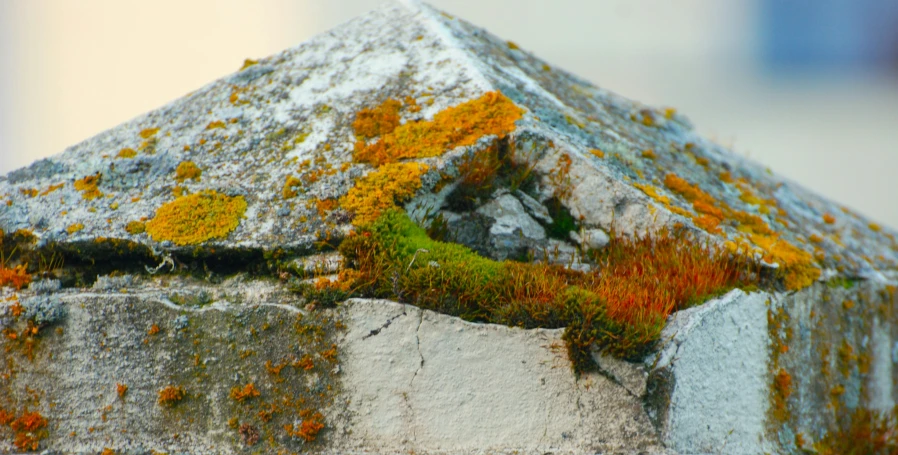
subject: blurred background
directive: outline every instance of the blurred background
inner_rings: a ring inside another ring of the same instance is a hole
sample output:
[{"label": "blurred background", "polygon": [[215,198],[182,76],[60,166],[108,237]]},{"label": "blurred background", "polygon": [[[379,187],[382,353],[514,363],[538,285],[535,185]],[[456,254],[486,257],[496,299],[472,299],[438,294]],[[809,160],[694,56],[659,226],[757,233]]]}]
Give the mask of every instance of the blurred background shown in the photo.
[{"label": "blurred background", "polygon": [[[894,228],[898,223],[898,0],[634,0],[431,0],[431,4],[516,43],[547,61],[617,93],[655,106],[672,106],[690,117],[700,132],[799,183]],[[153,0],[0,0],[0,175],[30,163],[181,96],[240,67],[245,57],[264,57],[296,44],[379,5],[382,0]]]}]

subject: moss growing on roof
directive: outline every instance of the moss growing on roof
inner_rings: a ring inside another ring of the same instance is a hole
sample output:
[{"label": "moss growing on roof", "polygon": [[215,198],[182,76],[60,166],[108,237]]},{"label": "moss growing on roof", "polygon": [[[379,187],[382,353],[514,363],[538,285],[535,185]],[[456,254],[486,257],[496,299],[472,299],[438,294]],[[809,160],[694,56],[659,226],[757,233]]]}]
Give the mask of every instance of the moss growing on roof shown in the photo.
[{"label": "moss growing on roof", "polygon": [[180,197],[158,208],[155,217],[146,223],[146,231],[154,241],[171,241],[178,245],[197,244],[215,238],[224,238],[237,227],[247,207],[245,199],[241,196],[230,197],[211,190],[207,190],[202,192]]}]

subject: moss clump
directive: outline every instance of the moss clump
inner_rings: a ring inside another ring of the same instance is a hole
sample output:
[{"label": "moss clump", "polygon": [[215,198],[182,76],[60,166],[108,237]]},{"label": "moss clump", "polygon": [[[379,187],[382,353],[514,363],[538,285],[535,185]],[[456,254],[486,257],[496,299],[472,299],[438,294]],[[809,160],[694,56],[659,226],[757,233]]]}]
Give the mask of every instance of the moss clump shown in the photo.
[{"label": "moss clump", "polygon": [[230,197],[211,190],[180,197],[158,208],[155,217],[146,223],[146,231],[154,241],[171,241],[178,245],[197,244],[215,238],[224,238],[237,227],[247,207],[245,199],[241,196]]},{"label": "moss clump", "polygon": [[554,265],[494,261],[480,256],[464,246],[432,240],[400,210],[389,210],[373,222],[360,227],[360,232],[350,236],[339,246],[348,268],[341,272],[341,287],[362,295],[394,299],[471,320],[525,327],[566,328],[564,339],[576,371],[582,371],[591,366],[590,348],[596,342],[605,352],[625,358],[641,358],[658,338],[666,318],[670,313],[737,286],[752,284],[757,277],[747,264],[723,252],[689,241],[681,236],[667,235],[633,241],[615,241],[594,257],[603,273],[580,273]]},{"label": "moss clump", "polygon": [[418,163],[391,163],[383,166],[359,180],[351,190],[338,201],[343,209],[355,214],[354,224],[358,225],[374,221],[382,213],[410,199],[421,186],[420,178],[428,170],[428,166]]},{"label": "moss clump", "polygon": [[177,166],[175,179],[179,182],[183,182],[184,180],[191,179],[197,181],[199,181],[202,174],[202,170],[191,161],[183,161]]},{"label": "moss clump", "polygon": [[98,188],[101,178],[101,174],[97,172],[97,174],[85,177],[75,181],[74,186],[75,189],[82,192],[82,198],[86,200],[92,200],[103,196],[103,195]]},{"label": "moss clump", "polygon": [[[524,111],[499,92],[488,92],[479,98],[444,110],[435,115],[433,121],[409,122],[397,127],[388,133],[384,133],[379,141],[369,144],[360,141],[356,143],[354,157],[356,161],[369,163],[375,166],[410,158],[434,157],[460,146],[472,145],[484,135],[496,135],[503,137],[514,130],[516,121],[521,118]],[[364,137],[369,133],[385,130],[378,122],[377,127],[365,128],[356,132]]]}]

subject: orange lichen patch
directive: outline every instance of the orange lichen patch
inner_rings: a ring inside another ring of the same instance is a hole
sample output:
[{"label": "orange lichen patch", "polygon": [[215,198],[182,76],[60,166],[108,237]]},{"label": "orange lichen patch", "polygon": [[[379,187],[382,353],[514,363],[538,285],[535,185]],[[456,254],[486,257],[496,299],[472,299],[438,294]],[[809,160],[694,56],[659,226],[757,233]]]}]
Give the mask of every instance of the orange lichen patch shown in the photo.
[{"label": "orange lichen patch", "polygon": [[27,273],[25,265],[20,264],[13,268],[10,268],[0,265],[0,287],[10,286],[18,290],[29,284],[32,280],[31,275]]},{"label": "orange lichen patch", "polygon": [[340,207],[356,215],[352,223],[358,225],[373,221],[383,212],[405,202],[412,197],[421,186],[421,176],[428,170],[428,166],[418,163],[389,163],[370,173],[355,183],[348,193],[339,200]]},{"label": "orange lichen patch", "polygon": [[124,398],[128,390],[128,386],[124,384],[118,383],[116,385],[116,391],[117,395],[120,399]]},{"label": "orange lichen patch", "polygon": [[113,449],[106,447],[105,446],[100,455],[116,455],[116,453]]},{"label": "orange lichen patch", "polygon": [[682,196],[688,201],[693,203],[700,202],[705,206],[716,206],[717,202],[714,198],[702,190],[696,185],[691,185],[685,180],[671,173],[665,176],[664,183],[670,190]]},{"label": "orange lichen patch", "polygon": [[605,153],[601,150],[597,149],[591,149],[589,152],[593,155],[599,158],[603,158],[605,157]]},{"label": "orange lichen patch", "polygon": [[773,392],[773,412],[776,419],[781,422],[786,421],[789,417],[789,412],[786,405],[786,401],[792,392],[792,379],[790,374],[781,368],[774,377]]},{"label": "orange lichen patch", "polygon": [[37,196],[38,196],[39,192],[37,189],[31,188],[20,188],[19,191],[20,194],[33,198]]},{"label": "orange lichen patch", "polygon": [[728,171],[724,171],[719,174],[719,176],[720,180],[726,183],[733,183],[733,179],[731,173]]},{"label": "orange lichen patch", "polygon": [[329,213],[338,207],[339,203],[338,199],[317,199],[315,202],[315,206],[318,213],[321,218],[325,217]]},{"label": "orange lichen patch", "polygon": [[875,223],[870,223],[868,226],[868,228],[874,232],[880,232],[881,230],[881,226]]},{"label": "orange lichen patch", "polygon": [[116,158],[132,158],[136,156],[137,154],[138,153],[134,150],[130,148],[123,148],[116,154]]},{"label": "orange lichen patch", "polygon": [[248,399],[260,396],[260,392],[255,387],[254,383],[248,383],[243,387],[233,387],[230,391],[229,397],[238,402],[242,402]]},{"label": "orange lichen patch", "polygon": [[812,234],[808,239],[811,243],[818,244],[823,242],[823,238],[820,236],[816,234]]},{"label": "orange lichen patch", "polygon": [[218,129],[224,128],[226,127],[226,123],[224,121],[220,120],[210,122],[206,127],[205,130]]},{"label": "orange lichen patch", "polygon": [[289,199],[295,197],[299,193],[293,188],[302,186],[302,181],[292,175],[288,175],[284,184],[282,191],[282,195],[284,199]]},{"label": "orange lichen patch", "polygon": [[300,414],[303,419],[299,425],[284,425],[284,429],[289,436],[301,438],[307,442],[311,442],[315,440],[318,434],[325,426],[322,422],[324,416],[318,412],[315,412],[304,410]]},{"label": "orange lichen patch", "polygon": [[64,183],[58,183],[60,184],[52,185],[52,184],[46,189],[40,193],[40,196],[45,196],[51,193],[60,189],[64,186]]},{"label": "orange lichen patch", "polygon": [[300,368],[307,371],[314,368],[314,363],[310,355],[307,354],[302,357],[294,362],[293,367]]},{"label": "orange lichen patch", "polygon": [[175,179],[179,182],[183,182],[184,180],[191,179],[196,181],[200,180],[202,174],[202,170],[191,161],[183,161],[177,166]]},{"label": "orange lichen patch", "polygon": [[146,223],[139,221],[131,221],[126,224],[125,229],[129,234],[134,235],[138,235],[144,233],[146,230]]},{"label": "orange lichen patch", "polygon": [[836,220],[835,216],[829,213],[825,213],[822,218],[823,218],[823,221],[827,224],[833,224],[837,221]]},{"label": "orange lichen patch", "polygon": [[26,451],[34,451],[38,449],[40,440],[44,436],[46,432],[41,430],[47,427],[47,420],[38,412],[29,412],[26,410],[19,418],[9,423],[10,426],[15,433],[15,437],[13,443],[18,449]]},{"label": "orange lichen patch", "polygon": [[436,114],[432,121],[410,122],[397,127],[391,132],[382,136],[380,140],[371,144],[360,141],[355,144],[354,159],[359,162],[366,162],[376,166],[411,158],[435,157],[457,147],[471,145],[485,135],[495,135],[503,137],[514,130],[516,121],[522,117],[524,111],[499,92],[488,92],[479,98],[444,110]]},{"label": "orange lichen patch", "polygon": [[97,174],[85,177],[74,182],[74,188],[77,190],[82,192],[82,198],[86,200],[92,200],[103,196],[103,195],[98,188],[101,178],[101,174],[97,172]]},{"label": "orange lichen patch", "polygon": [[73,234],[84,229],[84,225],[81,223],[76,223],[69,225],[66,229],[67,233],[69,234]]},{"label": "orange lichen patch", "polygon": [[176,386],[170,385],[158,391],[158,404],[162,406],[172,406],[181,401],[185,396],[185,389],[181,386]]},{"label": "orange lichen patch", "polygon": [[160,129],[158,128],[146,128],[148,129],[144,129],[139,132],[139,136],[144,139],[148,139],[154,136],[158,133]]},{"label": "orange lichen patch", "polygon": [[882,454],[895,455],[898,451],[898,405],[889,412],[877,411],[861,407],[856,408],[850,415],[846,413],[838,417],[838,428],[829,432],[821,439],[813,444],[814,453],[821,455],[868,454]]},{"label": "orange lichen patch", "polygon": [[649,149],[642,151],[641,155],[643,158],[655,160],[656,159],[656,155],[652,149]]},{"label": "orange lichen patch", "polygon": [[376,107],[369,109],[364,109],[358,112],[355,119],[352,124],[356,134],[364,139],[369,139],[391,133],[399,126],[400,120],[399,114],[402,104],[400,101],[393,99],[388,99]]},{"label": "orange lichen patch", "polygon": [[151,336],[155,335],[159,333],[161,329],[160,328],[157,324],[153,323],[147,333],[147,334]]},{"label": "orange lichen patch", "polygon": [[202,192],[180,197],[162,206],[157,210],[154,218],[146,223],[146,231],[154,241],[158,242],[168,240],[178,245],[196,244],[215,238],[224,238],[237,227],[247,208],[247,204],[243,196],[230,197],[211,190],[207,190]]}]

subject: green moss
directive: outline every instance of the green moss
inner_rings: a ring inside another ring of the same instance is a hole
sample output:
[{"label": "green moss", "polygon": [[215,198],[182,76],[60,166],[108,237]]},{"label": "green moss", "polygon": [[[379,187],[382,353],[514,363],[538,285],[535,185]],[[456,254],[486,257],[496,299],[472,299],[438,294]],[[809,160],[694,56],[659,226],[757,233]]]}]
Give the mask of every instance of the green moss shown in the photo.
[{"label": "green moss", "polygon": [[547,233],[550,237],[561,240],[570,240],[570,232],[577,230],[576,221],[568,209],[556,198],[551,198],[547,203],[547,208],[552,219],[552,223],[548,226]]},{"label": "green moss", "polygon": [[[632,359],[642,358],[658,338],[667,314],[701,297],[751,281],[742,275],[742,268],[725,254],[682,239],[670,237],[618,243],[609,249],[610,254],[596,259],[603,262],[603,275],[570,271],[560,266],[536,263],[498,262],[480,256],[465,246],[433,240],[402,211],[390,209],[372,223],[362,225],[359,232],[347,238],[339,247],[348,267],[342,271],[340,287],[354,294],[392,299],[473,321],[481,321],[528,328],[566,328],[564,339],[575,370],[579,372],[592,368],[591,349],[594,344],[609,354]],[[636,274],[632,261],[642,265]]]}]

